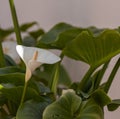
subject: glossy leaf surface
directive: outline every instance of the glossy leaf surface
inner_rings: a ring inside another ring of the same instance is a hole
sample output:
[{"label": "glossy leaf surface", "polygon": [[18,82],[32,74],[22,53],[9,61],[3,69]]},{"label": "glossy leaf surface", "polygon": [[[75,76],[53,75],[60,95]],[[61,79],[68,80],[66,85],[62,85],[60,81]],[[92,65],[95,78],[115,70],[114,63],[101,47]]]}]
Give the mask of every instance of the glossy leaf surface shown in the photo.
[{"label": "glossy leaf surface", "polygon": [[61,33],[67,30],[74,28],[73,26],[65,23],[58,23],[60,24],[56,24],[53,28],[51,28],[46,34],[45,33],[39,41],[38,46],[37,44],[38,47],[51,48],[55,48],[55,46],[52,46],[53,44],[56,40],[60,33]]},{"label": "glossy leaf surface", "polygon": [[16,119],[42,119],[42,115],[43,111],[48,104],[47,102],[37,102],[30,100],[32,101],[28,101],[23,104],[23,106],[22,104],[18,110],[16,117]]},{"label": "glossy leaf surface", "polygon": [[107,30],[100,34],[99,36],[95,37],[89,33],[87,32],[83,32],[79,34],[79,36],[69,43],[65,49],[64,50],[64,54],[74,59],[83,61],[90,65],[90,66],[97,67],[109,60],[114,56],[120,53],[120,45],[119,47],[120,41],[120,37],[119,33],[113,30]]},{"label": "glossy leaf surface", "polygon": [[101,108],[96,104],[94,100],[91,99],[86,101],[82,101],[82,99],[73,92],[69,92],[69,91],[67,92],[60,97],[60,99],[59,99],[55,102],[48,106],[45,110],[43,114],[43,119],[103,119],[103,113]]}]

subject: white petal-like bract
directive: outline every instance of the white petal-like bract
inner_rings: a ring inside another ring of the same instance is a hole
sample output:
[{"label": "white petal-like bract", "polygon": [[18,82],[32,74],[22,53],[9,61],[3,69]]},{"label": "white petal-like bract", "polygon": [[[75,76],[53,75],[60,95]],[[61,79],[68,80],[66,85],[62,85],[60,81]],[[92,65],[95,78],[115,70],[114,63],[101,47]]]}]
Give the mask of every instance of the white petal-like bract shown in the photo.
[{"label": "white petal-like bract", "polygon": [[60,58],[54,54],[47,50],[39,48],[29,47],[24,46],[20,45],[16,45],[18,46],[16,48],[19,55],[23,60],[25,63],[28,63],[30,59],[32,59],[34,52],[38,51],[38,56],[36,60],[37,62],[49,64],[53,64],[61,60],[60,59]]},{"label": "white petal-like bract", "polygon": [[60,58],[54,54],[48,51],[48,50],[37,48],[32,47],[28,47],[20,45],[18,45],[17,44],[16,49],[19,55],[24,62],[26,66],[26,73],[25,80],[27,81],[31,78],[32,74],[33,71],[42,64],[44,63],[49,64],[53,64],[61,60],[60,59]]}]

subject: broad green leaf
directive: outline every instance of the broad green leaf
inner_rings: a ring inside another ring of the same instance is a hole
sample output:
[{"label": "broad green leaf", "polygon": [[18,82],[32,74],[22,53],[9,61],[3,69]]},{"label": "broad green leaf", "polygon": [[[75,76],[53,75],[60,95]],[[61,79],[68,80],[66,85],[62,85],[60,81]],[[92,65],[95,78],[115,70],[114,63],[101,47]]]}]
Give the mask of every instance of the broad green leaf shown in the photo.
[{"label": "broad green leaf", "polygon": [[37,102],[30,100],[32,101],[28,101],[24,103],[19,107],[16,117],[16,119],[42,119],[42,115],[45,108],[48,104],[47,102]]},{"label": "broad green leaf", "polygon": [[66,45],[76,37],[77,37],[77,35],[81,33],[81,32],[86,30],[87,29],[77,28],[73,28],[69,29],[59,34],[55,41],[55,42],[52,43],[52,45],[59,49],[63,49]]},{"label": "broad green leaf", "polygon": [[43,114],[43,119],[72,119],[79,108],[81,104],[82,100],[82,99],[75,94],[75,92],[72,92],[68,90],[69,91],[65,93],[59,98],[61,99],[59,99],[48,106],[45,110]]},{"label": "broad green leaf", "polygon": [[74,27],[68,24],[64,23],[61,23],[57,24],[45,34],[44,34],[40,40],[39,41],[38,45],[36,46],[40,47],[44,47],[51,48],[52,46],[51,45],[54,41],[55,43],[55,41],[59,34],[69,29],[74,28]]},{"label": "broad green leaf", "polygon": [[[51,65],[45,64],[41,66],[39,70],[38,68],[34,73],[34,77],[32,77],[41,81],[46,84],[50,83],[51,79],[52,72],[54,68],[54,65]],[[71,82],[71,80],[65,68],[61,65],[60,68],[59,80],[58,83],[62,85],[69,86],[70,86]]]},{"label": "broad green leaf", "polygon": [[91,96],[96,102],[96,103],[102,107],[103,107],[108,104],[111,103],[111,100],[109,96],[101,89],[97,89],[94,93],[93,92]]},{"label": "broad green leaf", "polygon": [[43,115],[43,119],[103,119],[103,114],[102,109],[94,102],[95,101],[91,99],[86,101],[82,101],[82,99],[78,96],[75,94],[75,92],[69,90],[61,96],[58,100],[48,106],[47,107],[44,112]]},{"label": "broad green leaf", "polygon": [[24,73],[25,71],[19,67],[15,66],[10,66],[8,67],[0,68],[0,75],[4,74],[15,73],[17,72]]},{"label": "broad green leaf", "polygon": [[[3,95],[9,100],[17,104],[19,104],[22,96],[23,90],[23,86],[19,86],[17,87],[7,88],[5,87],[1,88],[0,91],[2,94]],[[28,87],[26,93],[25,97],[25,101],[27,100],[34,99],[38,99],[36,98],[40,99],[40,97],[38,93],[32,88]]]},{"label": "broad green leaf", "polygon": [[80,111],[78,115],[75,119],[104,119],[104,113],[101,107],[98,105],[96,103],[93,99],[88,99],[87,101],[83,101],[81,107],[80,106]]},{"label": "broad green leaf", "polygon": [[0,83],[3,84],[12,84],[18,86],[19,85],[23,85],[24,83],[24,79],[25,75],[22,73],[7,73],[9,74],[4,74],[0,75]]},{"label": "broad green leaf", "polygon": [[33,79],[31,79],[30,81],[29,79],[28,86],[34,89],[40,94],[51,93],[49,88],[44,85],[44,84],[39,81],[37,81]]},{"label": "broad green leaf", "polygon": [[79,36],[69,43],[65,49],[64,49],[63,53],[68,56],[74,59],[83,61],[90,65],[91,67],[95,67],[95,68],[99,66],[109,60],[116,55],[120,53],[120,34],[114,30],[106,30],[98,36],[94,37],[94,36],[87,32],[86,31],[79,34]]},{"label": "broad green leaf", "polygon": [[103,32],[103,31],[108,29],[104,28],[100,29],[95,27],[96,26],[92,26],[87,28],[96,36]]},{"label": "broad green leaf", "polygon": [[115,111],[120,105],[120,99],[115,99],[117,100],[112,100],[112,102],[111,103],[107,105],[109,111]]}]

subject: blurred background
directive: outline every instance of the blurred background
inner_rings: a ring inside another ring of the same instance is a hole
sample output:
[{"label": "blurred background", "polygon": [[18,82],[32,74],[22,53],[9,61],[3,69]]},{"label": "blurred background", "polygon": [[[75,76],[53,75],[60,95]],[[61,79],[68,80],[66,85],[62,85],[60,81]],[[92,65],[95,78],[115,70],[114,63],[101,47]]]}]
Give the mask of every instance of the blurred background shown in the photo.
[{"label": "blurred background", "polygon": [[[28,22],[36,21],[39,23],[40,27],[45,29],[46,31],[48,30],[54,25],[59,22],[64,22],[69,23],[73,25],[82,27],[95,26],[99,28],[115,28],[119,26],[120,26],[120,12],[119,14],[120,8],[120,0],[69,0],[14,0],[15,2],[18,17],[19,21],[20,24]],[[64,63],[70,73],[72,79],[76,81],[78,81],[84,75],[88,68],[88,66],[81,62],[71,61],[70,60],[66,58]],[[11,26],[13,26],[10,11],[9,5],[9,1],[7,0],[0,0],[0,26],[3,28],[7,28]],[[119,94],[120,86],[119,88],[120,82],[120,78],[119,80],[120,75],[120,71],[119,71],[116,76],[109,94],[112,98],[120,98],[120,92]],[[120,115],[120,109],[119,109],[114,112],[108,112],[106,108],[105,119],[112,119],[114,118],[119,119]],[[106,78],[108,73],[110,72],[116,59],[115,57],[112,61],[104,78]]]}]

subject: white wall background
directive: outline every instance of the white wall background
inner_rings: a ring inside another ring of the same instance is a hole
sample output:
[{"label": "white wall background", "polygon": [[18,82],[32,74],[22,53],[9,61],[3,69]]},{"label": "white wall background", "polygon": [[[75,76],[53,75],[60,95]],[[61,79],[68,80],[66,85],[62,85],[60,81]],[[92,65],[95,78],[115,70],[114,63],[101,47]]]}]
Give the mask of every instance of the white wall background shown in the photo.
[{"label": "white wall background", "polygon": [[[100,28],[105,27],[114,28],[119,26],[120,24],[120,12],[119,14],[120,8],[120,0],[14,0],[16,5],[17,13],[19,18],[19,22],[22,23],[28,22],[35,21],[39,22],[40,26],[46,30],[50,29],[53,25],[57,23],[62,21],[65,22],[75,25],[85,27],[94,25]],[[0,24],[3,28],[7,28],[8,26],[12,26],[12,22],[10,13],[9,4],[8,0],[0,0]],[[87,66],[80,62],[78,67],[78,63],[74,62],[75,63],[71,64],[70,65],[71,61],[67,60],[66,66],[68,63],[68,68],[71,73],[71,77],[74,78],[76,75],[76,80],[80,79],[77,77],[82,77],[87,68]],[[109,94],[113,98],[120,98],[119,89],[120,91],[120,79],[119,81],[120,74],[119,76],[120,71],[119,71],[116,77]],[[105,115],[105,119],[119,119],[120,115],[119,110],[120,112],[120,108],[116,111],[111,113],[106,111]],[[112,67],[113,65],[113,61],[110,66],[109,71]],[[73,70],[72,68],[74,68],[74,72]],[[78,70],[75,69],[78,68]]]}]

